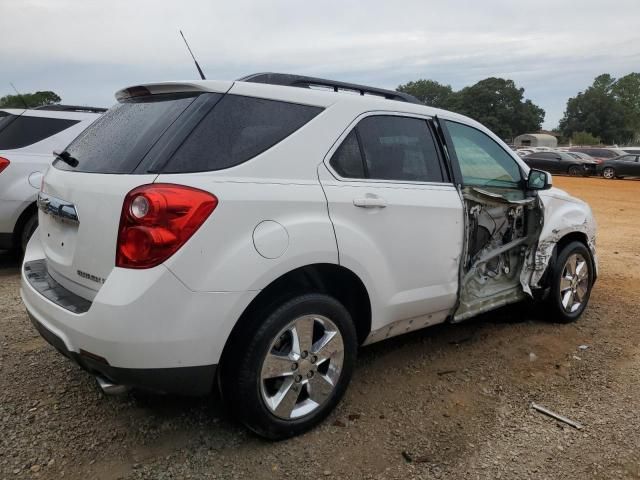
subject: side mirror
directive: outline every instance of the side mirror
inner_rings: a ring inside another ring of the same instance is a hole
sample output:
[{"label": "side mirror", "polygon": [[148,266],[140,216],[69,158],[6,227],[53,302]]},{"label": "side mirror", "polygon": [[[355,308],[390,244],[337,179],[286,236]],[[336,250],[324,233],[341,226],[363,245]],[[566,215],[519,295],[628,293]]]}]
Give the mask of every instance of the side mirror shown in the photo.
[{"label": "side mirror", "polygon": [[535,169],[531,169],[528,176],[527,181],[527,186],[528,190],[546,190],[551,188],[552,184],[552,178],[551,174],[545,171]]}]

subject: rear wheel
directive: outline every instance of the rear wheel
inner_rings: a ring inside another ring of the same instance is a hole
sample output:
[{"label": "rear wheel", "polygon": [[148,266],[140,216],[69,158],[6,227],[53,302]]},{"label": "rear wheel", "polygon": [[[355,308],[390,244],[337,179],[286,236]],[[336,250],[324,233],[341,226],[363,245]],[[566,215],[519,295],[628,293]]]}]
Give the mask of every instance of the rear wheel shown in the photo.
[{"label": "rear wheel", "polygon": [[31,237],[36,229],[38,225],[38,217],[36,212],[27,219],[22,228],[19,239],[20,243],[21,253],[25,253],[27,245]]},{"label": "rear wheel", "polygon": [[605,167],[603,170],[603,177],[607,179],[615,179],[616,177],[615,170],[611,167]]},{"label": "rear wheel", "polygon": [[315,426],[329,414],[343,396],[352,375],[357,349],[357,339],[354,325],[349,313],[341,303],[329,296],[322,294],[305,294],[283,303],[264,319],[256,319],[248,324],[254,326],[245,330],[244,341],[236,342],[234,350],[222,365],[221,384],[223,396],[236,416],[250,429],[262,436],[273,439],[281,439],[299,434]]},{"label": "rear wheel", "polygon": [[589,300],[594,277],[592,257],[590,251],[582,242],[570,242],[559,254],[551,272],[551,291],[548,300],[548,305],[554,320],[563,323],[567,323],[577,320],[581,315],[586,307]]},{"label": "rear wheel", "polygon": [[582,176],[583,174],[583,170],[579,167],[575,165],[571,166],[570,166],[568,170],[568,174],[571,176]]}]

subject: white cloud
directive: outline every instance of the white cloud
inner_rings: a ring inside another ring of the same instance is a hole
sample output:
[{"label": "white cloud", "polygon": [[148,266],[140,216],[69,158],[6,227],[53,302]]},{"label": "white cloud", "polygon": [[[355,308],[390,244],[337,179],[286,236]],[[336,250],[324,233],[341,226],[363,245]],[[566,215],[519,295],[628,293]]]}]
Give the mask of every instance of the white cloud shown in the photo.
[{"label": "white cloud", "polygon": [[195,72],[177,31],[182,27],[209,78],[232,78],[256,71],[292,71],[390,87],[418,78],[432,78],[459,88],[491,75],[511,78],[527,90],[525,94],[548,111],[546,126],[556,125],[568,97],[585,88],[598,73],[625,74],[640,66],[640,36],[628,20],[640,17],[640,3],[636,0],[617,0],[615,9],[604,9],[601,1],[583,0],[578,8],[574,2],[542,1],[394,1],[256,1],[213,2],[209,0],[172,1],[126,0],[0,0],[0,62],[0,92],[10,93],[7,82],[14,80],[22,90],[56,89],[66,102],[112,104],[112,92],[124,85],[145,81],[195,77]]}]

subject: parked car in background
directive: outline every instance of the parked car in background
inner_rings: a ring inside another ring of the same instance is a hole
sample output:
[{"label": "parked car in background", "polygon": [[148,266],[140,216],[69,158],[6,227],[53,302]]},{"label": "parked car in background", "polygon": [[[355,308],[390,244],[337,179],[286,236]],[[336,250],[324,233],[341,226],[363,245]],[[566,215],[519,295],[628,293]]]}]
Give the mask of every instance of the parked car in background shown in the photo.
[{"label": "parked car in background", "polygon": [[623,147],[622,150],[627,153],[636,154],[640,155],[640,147]]},{"label": "parked car in background", "polygon": [[603,160],[614,158],[621,155],[624,155],[626,152],[620,149],[611,147],[571,147],[568,151],[574,152],[578,152],[585,153],[593,158],[597,163],[601,163]]},{"label": "parked car in background", "polygon": [[583,152],[564,151],[575,158],[586,160],[589,160],[598,163],[594,158],[587,154]]},{"label": "parked car in background", "polygon": [[598,172],[605,178],[610,179],[621,178],[631,176],[636,177],[640,177],[640,153],[636,154],[628,154],[606,160],[598,165]]},{"label": "parked car in background", "polygon": [[46,340],[95,376],[105,391],[135,387],[158,392],[205,394],[217,387],[234,414],[252,430],[268,438],[284,438],[306,431],[327,416],[343,396],[354,370],[358,347],[442,322],[461,322],[486,311],[534,297],[544,301],[550,317],[561,322],[573,322],[584,312],[597,274],[595,222],[589,205],[551,186],[551,174],[529,168],[498,137],[481,124],[462,115],[425,106],[405,93],[288,74],[256,74],[237,81],[196,81],[138,85],[117,92],[118,103],[67,147],[46,173],[39,196],[40,225],[28,245],[22,268],[21,295],[35,327]]},{"label": "parked car in background", "polygon": [[526,149],[519,149],[515,152],[521,157],[523,157],[530,154],[534,153],[534,150]]},{"label": "parked car in background", "polygon": [[530,167],[539,169],[558,174],[567,174],[573,176],[584,176],[596,174],[596,169],[597,161],[573,157],[569,152],[552,151],[550,152],[537,152],[523,157],[523,159]]},{"label": "parked car in background", "polygon": [[37,226],[37,216],[36,199],[42,176],[54,159],[53,150],[63,150],[75,137],[100,116],[107,109],[61,105],[54,105],[30,110],[14,109],[0,109],[0,249],[24,249],[31,235]]}]

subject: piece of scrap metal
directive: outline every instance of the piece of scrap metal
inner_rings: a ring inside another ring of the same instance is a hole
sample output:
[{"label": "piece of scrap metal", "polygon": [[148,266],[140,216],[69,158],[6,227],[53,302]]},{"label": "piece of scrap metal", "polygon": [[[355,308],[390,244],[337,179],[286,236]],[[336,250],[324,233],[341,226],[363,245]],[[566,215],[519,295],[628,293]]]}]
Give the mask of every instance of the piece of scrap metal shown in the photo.
[{"label": "piece of scrap metal", "polygon": [[561,415],[554,412],[544,407],[532,402],[531,407],[536,410],[557,420],[567,424],[579,430],[580,430],[584,427],[581,424]]}]

